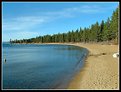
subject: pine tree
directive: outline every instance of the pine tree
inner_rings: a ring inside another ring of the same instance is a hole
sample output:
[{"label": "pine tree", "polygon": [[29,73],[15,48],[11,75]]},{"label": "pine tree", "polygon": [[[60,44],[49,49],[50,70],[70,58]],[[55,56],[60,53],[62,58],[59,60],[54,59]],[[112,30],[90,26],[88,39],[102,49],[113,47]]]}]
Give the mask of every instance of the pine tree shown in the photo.
[{"label": "pine tree", "polygon": [[115,10],[117,11],[114,11],[112,16],[111,19],[111,24],[110,29],[112,32],[113,36],[117,43],[118,43],[118,33],[119,19],[119,7]]}]

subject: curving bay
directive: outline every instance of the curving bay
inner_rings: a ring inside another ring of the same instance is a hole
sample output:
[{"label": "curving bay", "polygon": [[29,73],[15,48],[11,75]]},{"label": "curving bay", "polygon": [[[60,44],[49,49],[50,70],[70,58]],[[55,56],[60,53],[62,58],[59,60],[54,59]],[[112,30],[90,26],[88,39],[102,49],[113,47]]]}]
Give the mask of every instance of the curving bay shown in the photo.
[{"label": "curving bay", "polygon": [[[3,88],[6,89],[49,89],[58,88],[62,89],[63,88],[67,88],[68,84],[75,74],[76,73],[82,68],[84,64],[84,60],[88,51],[85,49],[77,46],[65,45],[56,45],[50,44],[52,45],[40,44],[17,44],[3,43],[3,56],[2,60],[3,76],[2,75],[3,81]],[[4,62],[4,58],[6,58],[6,63]]]}]

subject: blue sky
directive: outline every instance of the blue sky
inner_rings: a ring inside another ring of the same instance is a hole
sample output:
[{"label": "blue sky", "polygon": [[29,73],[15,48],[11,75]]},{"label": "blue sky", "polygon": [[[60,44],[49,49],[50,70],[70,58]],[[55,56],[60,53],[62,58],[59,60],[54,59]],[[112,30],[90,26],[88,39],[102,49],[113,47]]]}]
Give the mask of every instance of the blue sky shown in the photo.
[{"label": "blue sky", "polygon": [[99,23],[103,20],[106,21],[109,16],[110,18],[112,14],[119,4],[119,2],[2,2],[2,41],[8,41],[11,39],[17,39],[30,38],[38,36],[42,36],[48,34],[52,35],[53,34],[67,32],[72,30],[76,30],[78,28],[83,27],[81,28],[88,27],[92,24],[94,24],[97,20]]}]

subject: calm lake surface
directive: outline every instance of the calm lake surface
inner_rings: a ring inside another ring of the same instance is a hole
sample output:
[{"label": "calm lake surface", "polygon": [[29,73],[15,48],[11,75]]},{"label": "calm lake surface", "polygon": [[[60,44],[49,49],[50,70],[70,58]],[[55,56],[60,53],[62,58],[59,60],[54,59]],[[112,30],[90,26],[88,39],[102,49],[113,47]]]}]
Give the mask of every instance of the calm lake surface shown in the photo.
[{"label": "calm lake surface", "polygon": [[[43,89],[66,88],[69,82],[74,75],[76,73],[82,68],[84,64],[84,60],[87,53],[87,51],[86,49],[75,46],[67,45],[57,45],[33,44],[17,44],[3,43],[2,46],[2,88],[5,89]],[[4,62],[4,58],[6,58],[6,63]]]}]

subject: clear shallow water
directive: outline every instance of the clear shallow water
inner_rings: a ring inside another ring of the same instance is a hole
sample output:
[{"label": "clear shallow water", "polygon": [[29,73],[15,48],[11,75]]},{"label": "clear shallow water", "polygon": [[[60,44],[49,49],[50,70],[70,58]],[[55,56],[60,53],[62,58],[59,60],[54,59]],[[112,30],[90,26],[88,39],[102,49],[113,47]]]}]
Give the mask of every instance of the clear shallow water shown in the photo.
[{"label": "clear shallow water", "polygon": [[[43,89],[62,88],[66,88],[70,80],[77,71],[82,67],[83,67],[85,55],[86,55],[87,51],[86,49],[75,46],[63,45],[47,45],[41,44],[43,45],[31,44],[15,44],[3,43],[2,48],[2,65],[3,73],[2,71],[3,77],[2,75],[3,84],[2,82],[3,89]],[[5,64],[4,59],[5,57],[7,61]]]}]

